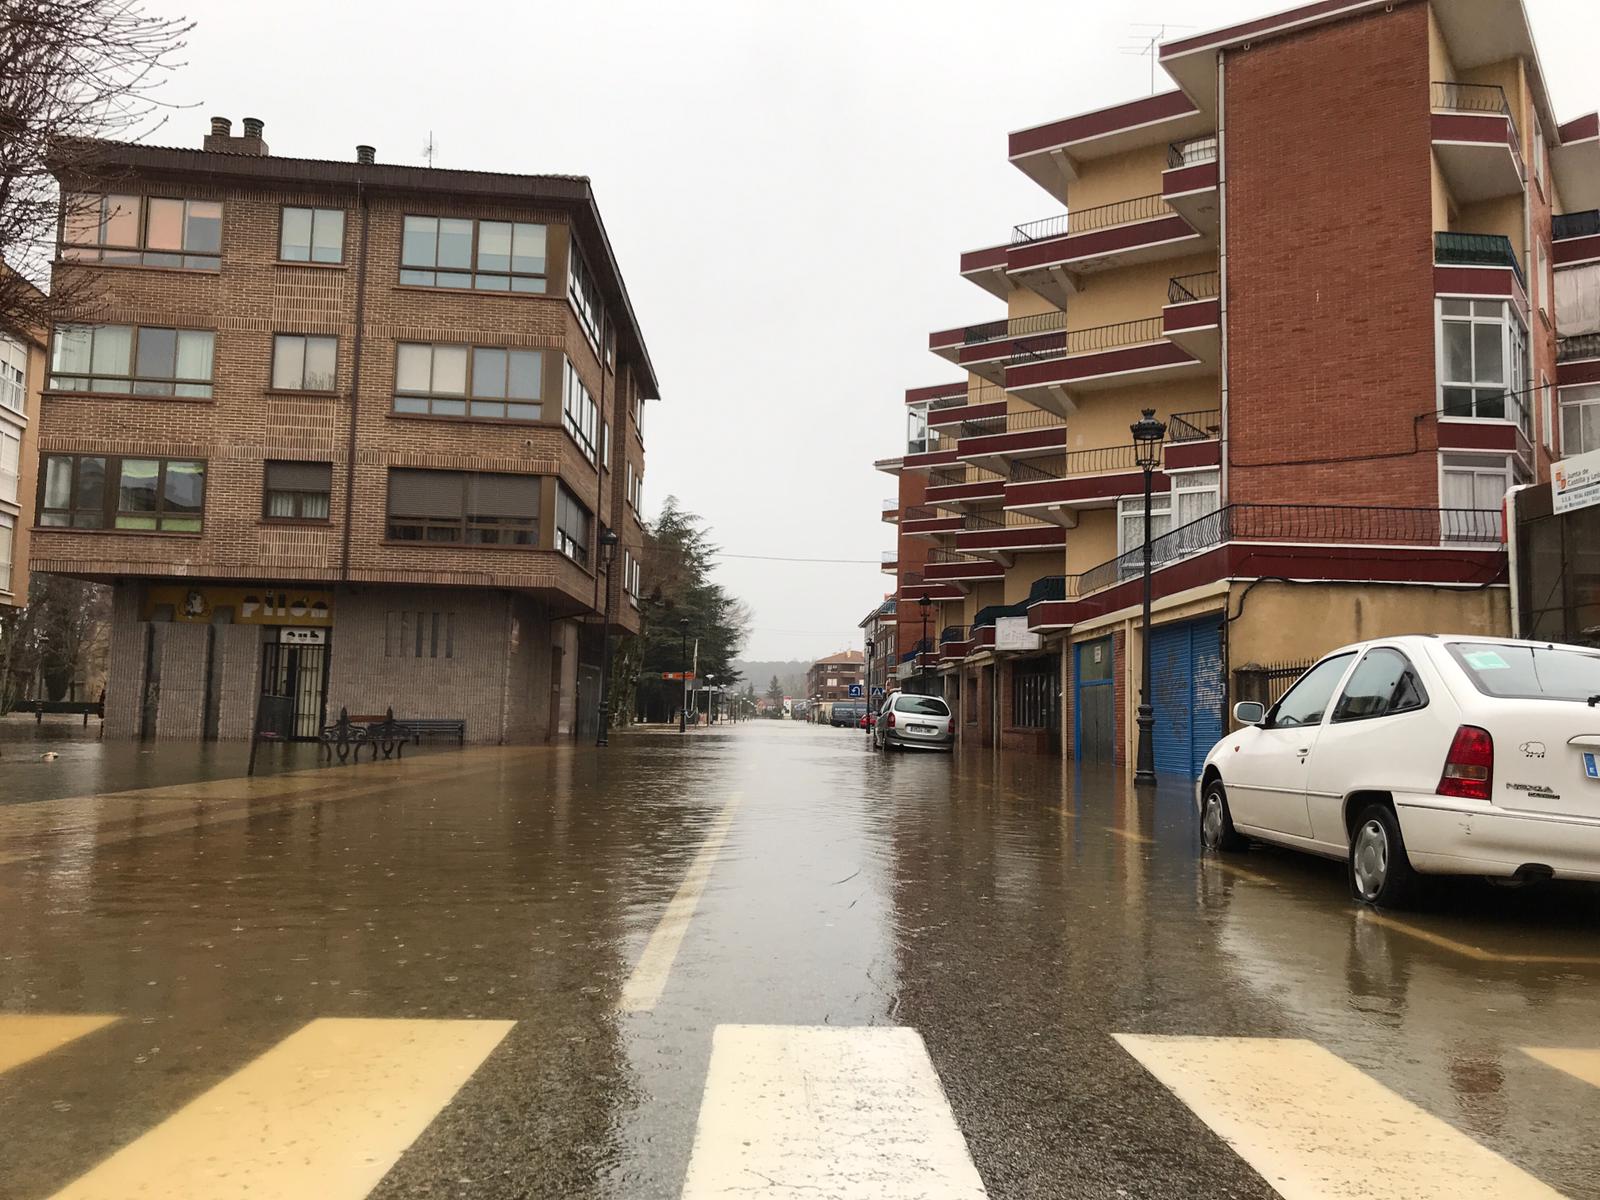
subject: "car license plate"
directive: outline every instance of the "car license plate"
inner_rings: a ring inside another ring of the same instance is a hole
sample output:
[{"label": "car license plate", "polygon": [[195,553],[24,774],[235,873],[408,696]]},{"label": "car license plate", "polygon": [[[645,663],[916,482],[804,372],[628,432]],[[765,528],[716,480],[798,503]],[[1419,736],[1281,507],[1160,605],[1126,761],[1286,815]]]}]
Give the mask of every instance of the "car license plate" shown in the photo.
[{"label": "car license plate", "polygon": [[923,725],[910,725],[908,728],[910,732],[922,734],[930,734],[935,732],[934,728]]},{"label": "car license plate", "polygon": [[1593,752],[1584,752],[1582,757],[1586,776],[1592,780],[1600,780],[1600,754]]}]

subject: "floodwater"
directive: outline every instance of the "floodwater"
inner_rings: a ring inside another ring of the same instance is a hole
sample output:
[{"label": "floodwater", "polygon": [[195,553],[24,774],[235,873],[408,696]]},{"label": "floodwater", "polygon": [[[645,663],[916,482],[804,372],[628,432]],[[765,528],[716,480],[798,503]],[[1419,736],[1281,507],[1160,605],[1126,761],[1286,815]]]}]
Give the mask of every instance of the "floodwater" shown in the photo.
[{"label": "floodwater", "polygon": [[[240,748],[142,747],[58,735],[59,759],[12,735],[0,754],[0,1062],[0,1197],[464,1197],[975,1196],[968,1169],[990,1197],[1366,1195],[1600,1195],[1600,900],[1595,889],[1440,887],[1421,913],[1375,914],[1351,906],[1339,865],[1260,849],[1218,862],[1200,857],[1188,787],[1136,794],[1117,773],[1022,757],[873,755],[861,732],[764,721],[730,728],[619,733],[609,748],[447,748],[394,761],[327,768],[291,757],[244,781]],[[883,1064],[937,1078],[930,1094],[877,1078]],[[853,1154],[896,1164],[876,1181],[839,1166]],[[1366,1176],[1340,1191],[1332,1178],[1354,1161]],[[951,1151],[934,1165],[915,1160],[923,1143]]]}]

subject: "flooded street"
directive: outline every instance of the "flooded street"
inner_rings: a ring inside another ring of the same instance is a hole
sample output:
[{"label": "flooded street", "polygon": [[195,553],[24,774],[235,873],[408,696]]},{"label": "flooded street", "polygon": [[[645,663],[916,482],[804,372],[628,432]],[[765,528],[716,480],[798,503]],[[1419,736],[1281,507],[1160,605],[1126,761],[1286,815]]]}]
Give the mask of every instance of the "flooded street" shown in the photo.
[{"label": "flooded street", "polygon": [[[88,750],[52,783],[32,744],[7,743],[0,775],[0,1158],[0,1197],[329,1197],[1073,1196],[1600,1195],[1600,892],[1576,888],[1494,889],[1471,881],[1440,888],[1422,913],[1373,913],[1351,905],[1341,865],[1261,849],[1219,862],[1200,859],[1190,792],[1179,784],[1136,796],[1120,776],[1044,760],[871,754],[859,732],[764,721],[689,733],[630,731],[601,752],[587,747],[445,750],[357,767],[282,770],[251,780],[194,769],[96,766]],[[852,1155],[897,1166],[878,1181],[856,1175]]]}]

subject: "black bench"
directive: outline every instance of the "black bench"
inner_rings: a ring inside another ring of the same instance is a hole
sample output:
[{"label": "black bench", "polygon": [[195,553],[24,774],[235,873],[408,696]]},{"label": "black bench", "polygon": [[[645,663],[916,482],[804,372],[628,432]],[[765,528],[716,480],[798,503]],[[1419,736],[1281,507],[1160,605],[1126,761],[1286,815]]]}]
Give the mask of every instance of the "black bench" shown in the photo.
[{"label": "black bench", "polygon": [[452,735],[456,737],[459,745],[464,745],[465,719],[426,718],[406,718],[397,722],[411,732],[414,744],[420,744],[421,734],[435,734]]},{"label": "black bench", "polygon": [[33,710],[37,724],[42,724],[43,715],[82,715],[85,728],[91,715],[96,716],[103,722],[104,718],[104,702],[103,698],[97,701],[53,701],[37,700],[33,702]]}]

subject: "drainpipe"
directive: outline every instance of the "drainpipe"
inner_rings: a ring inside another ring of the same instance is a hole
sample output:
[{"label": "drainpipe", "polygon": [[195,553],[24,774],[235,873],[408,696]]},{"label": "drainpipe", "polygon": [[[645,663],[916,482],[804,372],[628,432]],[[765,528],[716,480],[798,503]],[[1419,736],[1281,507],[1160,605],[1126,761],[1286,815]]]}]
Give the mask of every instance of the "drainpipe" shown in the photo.
[{"label": "drainpipe", "polygon": [[345,483],[346,497],[341,553],[340,581],[349,582],[353,517],[355,470],[364,320],[365,281],[368,251],[370,211],[364,185],[364,172],[359,172],[356,185],[357,203],[361,213],[361,228],[356,269],[356,288],[350,398],[350,410]]},{"label": "drainpipe", "polygon": [[1504,517],[1506,542],[1507,546],[1511,637],[1521,639],[1523,635],[1520,601],[1518,538],[1516,515],[1516,501],[1518,494],[1534,485],[1515,485],[1508,491],[1504,503]]},{"label": "drainpipe", "polygon": [[1225,126],[1225,51],[1219,51],[1217,58],[1217,150],[1219,217],[1219,315],[1220,337],[1220,451],[1219,504],[1226,505],[1230,502],[1229,477],[1229,452],[1230,446],[1228,280],[1226,131]]}]

